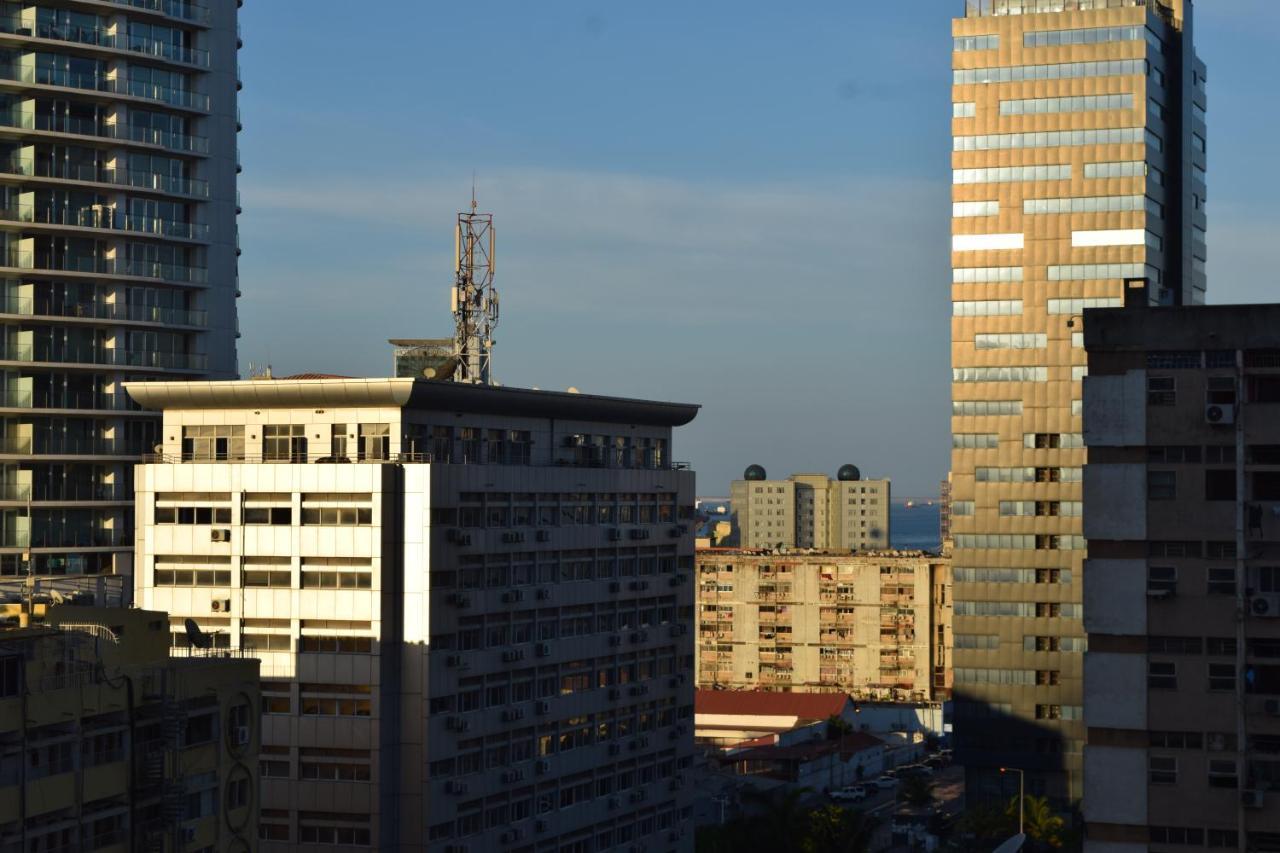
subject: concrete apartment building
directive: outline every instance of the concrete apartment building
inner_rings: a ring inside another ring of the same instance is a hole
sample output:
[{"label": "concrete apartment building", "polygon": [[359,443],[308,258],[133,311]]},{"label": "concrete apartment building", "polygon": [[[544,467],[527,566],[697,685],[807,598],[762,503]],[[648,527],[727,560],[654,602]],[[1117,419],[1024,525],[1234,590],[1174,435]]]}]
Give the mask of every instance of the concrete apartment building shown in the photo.
[{"label": "concrete apartment building", "polygon": [[821,550],[849,550],[884,549],[890,546],[890,482],[886,480],[862,480],[859,469],[851,464],[842,466],[835,481],[822,474],[795,474],[785,480],[768,480],[765,470],[757,464],[746,468],[743,479],[731,482],[732,517],[737,530],[736,545],[745,548],[813,548]]},{"label": "concrete apartment building", "polygon": [[692,850],[686,770],[693,753],[693,537],[694,475],[672,460],[672,430],[695,417],[695,406],[409,379],[338,379],[134,384],[128,390],[144,407],[163,411],[162,453],[138,468],[139,601],[171,611],[174,628],[188,615],[220,632],[215,643],[262,657],[264,703],[263,851],[351,850],[430,851]]},{"label": "concrete apartment building", "polygon": [[0,310],[0,576],[26,575],[26,553],[37,576],[130,572],[132,545],[132,467],[158,441],[159,419],[134,405],[122,389],[126,381],[163,378],[230,377],[236,376],[238,48],[238,0],[28,0],[0,5]]},{"label": "concrete apartment building", "polygon": [[1144,283],[1135,282],[1124,310],[1089,311],[1085,325],[1090,374],[1085,383],[1085,532],[1089,540],[1085,596],[1089,648],[1085,658],[1085,816],[1089,852],[1122,853],[1176,848],[1280,851],[1280,336],[1280,305],[1151,308]]},{"label": "concrete apartment building", "polygon": [[[229,656],[172,658],[167,614],[112,606],[68,583],[41,584],[33,597],[21,583],[0,583],[0,761],[0,850],[14,853],[68,851],[111,853],[251,853],[258,850],[260,696],[258,661]],[[96,601],[93,605],[53,604],[49,601]]]},{"label": "concrete apartment building", "polygon": [[1025,770],[1026,789],[1064,808],[1080,799],[1085,728],[1081,718],[1084,633],[1081,617],[1085,547],[1081,519],[1083,450],[1080,382],[1087,370],[1080,320],[1086,308],[1119,305],[1125,277],[1148,277],[1165,304],[1201,304],[1205,293],[1205,66],[1194,56],[1191,0],[966,0],[963,16],[953,21],[952,418],[952,528],[956,603],[956,757],[968,769],[968,794],[978,800],[1017,794],[1018,776],[998,773],[1001,765]]},{"label": "concrete apartment building", "polygon": [[707,689],[844,692],[861,699],[934,700],[948,697],[951,684],[951,570],[949,560],[920,552],[777,554],[727,549],[698,550],[698,687]]}]

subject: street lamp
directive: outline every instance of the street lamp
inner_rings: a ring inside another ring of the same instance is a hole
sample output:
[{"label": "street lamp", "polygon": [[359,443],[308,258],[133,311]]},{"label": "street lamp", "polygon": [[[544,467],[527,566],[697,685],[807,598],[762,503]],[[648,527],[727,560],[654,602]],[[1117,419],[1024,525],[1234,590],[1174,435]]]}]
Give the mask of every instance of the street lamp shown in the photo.
[{"label": "street lamp", "polygon": [[1018,831],[1019,835],[1023,835],[1024,831],[1024,792],[1025,774],[1023,769],[1004,767],[999,768],[1001,774],[1017,772],[1019,775],[1019,826]]}]

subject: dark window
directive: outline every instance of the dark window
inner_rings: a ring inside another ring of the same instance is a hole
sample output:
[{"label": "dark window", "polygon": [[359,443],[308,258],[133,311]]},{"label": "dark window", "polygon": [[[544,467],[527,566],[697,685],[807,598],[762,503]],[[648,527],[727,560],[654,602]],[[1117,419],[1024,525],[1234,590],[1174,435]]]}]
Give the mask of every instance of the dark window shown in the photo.
[{"label": "dark window", "polygon": [[1148,651],[1152,653],[1173,654],[1201,654],[1203,650],[1203,644],[1200,637],[1150,636],[1148,640]]},{"label": "dark window", "polygon": [[1207,469],[1205,473],[1205,500],[1210,501],[1234,501],[1236,497],[1236,472],[1231,469]]},{"label": "dark window", "polygon": [[1258,471],[1252,474],[1252,499],[1259,501],[1273,501],[1280,500],[1280,472]]},{"label": "dark window", "polygon": [[1147,477],[1148,495],[1148,500],[1172,500],[1176,498],[1176,471],[1148,471]]},{"label": "dark window", "polygon": [[1176,385],[1173,377],[1164,377],[1152,376],[1147,379],[1147,401],[1149,406],[1172,406],[1176,404]]},{"label": "dark window", "polygon": [[1247,461],[1252,464],[1267,465],[1280,465],[1280,445],[1251,445],[1248,449],[1248,454]]},{"label": "dark window", "polygon": [[1280,402],[1280,375],[1259,375],[1247,377],[1248,393],[1249,402],[1256,403],[1273,403]]},{"label": "dark window", "polygon": [[1235,575],[1235,570],[1231,568],[1212,568],[1207,568],[1207,593],[1213,595],[1234,595],[1236,590]]}]

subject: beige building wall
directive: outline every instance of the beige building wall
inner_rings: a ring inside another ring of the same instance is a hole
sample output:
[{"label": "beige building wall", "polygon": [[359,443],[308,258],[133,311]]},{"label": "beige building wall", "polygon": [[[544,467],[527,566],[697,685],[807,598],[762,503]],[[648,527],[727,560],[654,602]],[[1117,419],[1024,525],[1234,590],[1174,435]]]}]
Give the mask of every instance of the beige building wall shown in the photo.
[{"label": "beige building wall", "polygon": [[890,545],[890,513],[891,489],[889,480],[832,479],[822,474],[796,474],[785,480],[736,480],[731,485],[731,504],[738,535],[736,546],[746,549],[809,548],[820,550],[846,550],[887,549]]},{"label": "beige building wall", "polygon": [[946,697],[946,669],[950,646],[950,566],[945,560],[918,552],[883,552],[854,555],[833,553],[769,556],[741,551],[712,549],[698,552],[698,687],[709,688],[847,692],[864,699],[932,700]]},{"label": "beige building wall", "polygon": [[1087,369],[1080,331],[1085,308],[1120,304],[1124,278],[1148,277],[1155,301],[1194,304],[1204,300],[1205,68],[1191,52],[1190,7],[1123,0],[1087,4],[1045,0],[972,0],[953,25],[952,426],[952,531],[955,545],[957,757],[968,768],[970,793],[977,798],[1011,795],[1017,784],[997,771],[1001,764],[1025,769],[1028,789],[1064,807],[1080,798],[1082,768],[1083,582],[1081,381]]}]

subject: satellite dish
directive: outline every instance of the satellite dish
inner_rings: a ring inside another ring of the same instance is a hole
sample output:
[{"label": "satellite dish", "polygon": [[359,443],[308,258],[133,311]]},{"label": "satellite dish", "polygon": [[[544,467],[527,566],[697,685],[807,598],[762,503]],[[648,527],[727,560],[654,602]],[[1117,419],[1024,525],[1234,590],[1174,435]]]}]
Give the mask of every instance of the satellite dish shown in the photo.
[{"label": "satellite dish", "polygon": [[60,605],[65,603],[65,599],[63,595],[56,590],[50,590],[49,594],[52,603],[56,605]]},{"label": "satellite dish", "polygon": [[186,632],[192,647],[203,649],[207,649],[212,647],[212,638],[202,632],[195,620],[191,618],[186,618],[184,624]]}]

